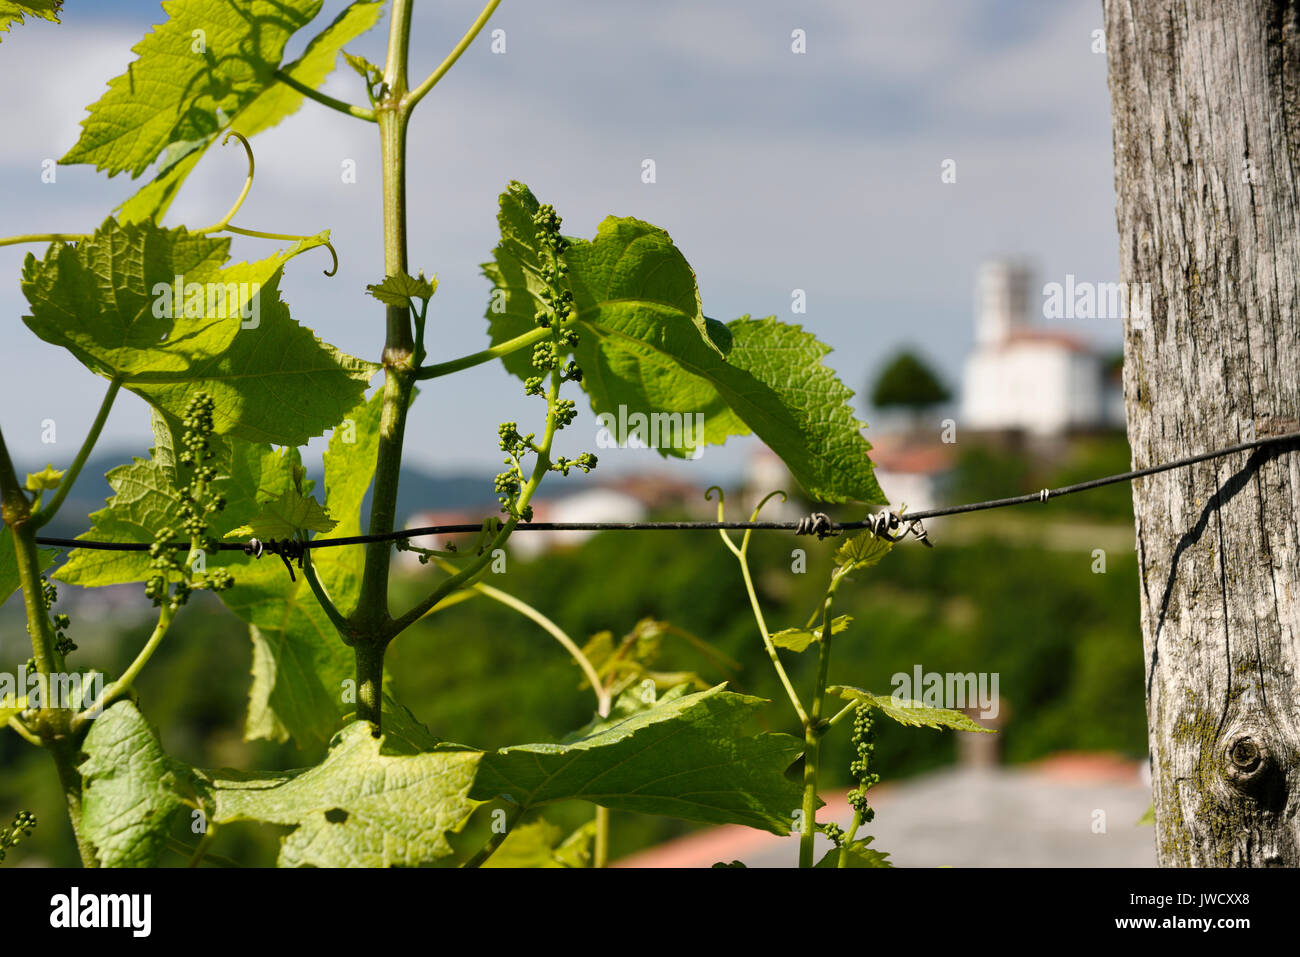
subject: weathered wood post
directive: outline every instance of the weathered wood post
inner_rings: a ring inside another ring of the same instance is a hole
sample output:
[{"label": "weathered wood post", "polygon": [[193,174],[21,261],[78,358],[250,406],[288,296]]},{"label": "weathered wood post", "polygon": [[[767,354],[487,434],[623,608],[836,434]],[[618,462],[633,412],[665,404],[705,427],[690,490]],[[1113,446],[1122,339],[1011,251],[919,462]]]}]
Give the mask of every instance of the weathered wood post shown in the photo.
[{"label": "weathered wood post", "polygon": [[[1300,411],[1300,9],[1298,0],[1104,0],[1122,280],[1150,291],[1150,314],[1125,319],[1125,389],[1128,434],[1137,467],[1294,428]],[[1300,866],[1300,483],[1300,449],[1275,446],[1149,477],[1134,484],[1158,860],[1162,866]]]}]

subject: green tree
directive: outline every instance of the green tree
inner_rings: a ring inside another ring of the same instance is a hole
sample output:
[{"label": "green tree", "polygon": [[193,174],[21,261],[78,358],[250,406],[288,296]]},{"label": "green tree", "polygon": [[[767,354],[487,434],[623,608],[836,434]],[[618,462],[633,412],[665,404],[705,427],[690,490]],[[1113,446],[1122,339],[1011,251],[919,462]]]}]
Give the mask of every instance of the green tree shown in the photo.
[{"label": "green tree", "polygon": [[951,397],[951,393],[938,376],[923,360],[912,351],[903,350],[887,363],[876,379],[870,393],[873,405],[878,409],[905,408],[915,415],[929,407],[948,401]]}]

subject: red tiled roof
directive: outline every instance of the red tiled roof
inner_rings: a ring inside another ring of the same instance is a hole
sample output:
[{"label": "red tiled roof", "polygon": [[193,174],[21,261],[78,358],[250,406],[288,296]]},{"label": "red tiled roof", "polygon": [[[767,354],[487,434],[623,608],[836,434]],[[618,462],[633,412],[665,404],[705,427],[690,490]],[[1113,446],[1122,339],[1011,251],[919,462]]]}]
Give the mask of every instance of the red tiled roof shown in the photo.
[{"label": "red tiled roof", "polygon": [[950,445],[928,441],[918,441],[915,437],[885,434],[878,436],[867,435],[873,447],[869,455],[875,466],[885,471],[903,474],[918,474],[931,475],[948,470],[953,465],[954,453]]},{"label": "red tiled roof", "polygon": [[1020,343],[1055,344],[1074,352],[1089,353],[1093,351],[1084,340],[1072,334],[1063,331],[1040,329],[1022,329],[1011,333],[999,344],[999,348],[1004,348]]},{"label": "red tiled roof", "polygon": [[876,467],[882,470],[895,473],[921,474],[930,475],[945,471],[952,466],[952,455],[946,447],[917,447],[894,450],[885,450],[873,449],[870,456]]}]

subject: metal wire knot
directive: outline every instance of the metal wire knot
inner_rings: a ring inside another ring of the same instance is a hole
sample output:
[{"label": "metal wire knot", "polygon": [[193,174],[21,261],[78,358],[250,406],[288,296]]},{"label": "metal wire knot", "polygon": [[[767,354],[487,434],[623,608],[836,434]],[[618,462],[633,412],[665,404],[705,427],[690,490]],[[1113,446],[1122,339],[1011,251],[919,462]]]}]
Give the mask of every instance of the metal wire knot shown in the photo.
[{"label": "metal wire knot", "polygon": [[816,534],[819,540],[829,536],[836,536],[840,533],[828,515],[824,513],[817,512],[799,520],[795,531],[795,535],[805,535]]},{"label": "metal wire knot", "polygon": [[866,518],[867,528],[872,534],[891,542],[898,542],[910,534],[928,548],[934,547],[923,524],[919,519],[907,520],[907,527],[898,532],[905,520],[897,513],[883,508],[879,514]]},{"label": "metal wire knot", "polygon": [[265,553],[278,555],[283,561],[292,581],[296,581],[292,562],[296,561],[299,568],[303,568],[303,558],[305,551],[305,544],[301,541],[290,539],[277,540],[272,538],[265,542],[253,537],[243,547],[244,553],[258,559]]}]

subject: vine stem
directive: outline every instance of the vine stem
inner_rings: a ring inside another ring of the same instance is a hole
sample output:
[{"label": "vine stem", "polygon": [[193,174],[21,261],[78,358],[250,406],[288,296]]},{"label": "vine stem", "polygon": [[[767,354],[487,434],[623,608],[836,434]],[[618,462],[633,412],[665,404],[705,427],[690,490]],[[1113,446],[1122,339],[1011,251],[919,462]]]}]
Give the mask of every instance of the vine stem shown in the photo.
[{"label": "vine stem", "polygon": [[241,208],[251,190],[255,176],[255,158],[248,140],[240,133],[231,128],[221,142],[223,146],[233,137],[237,137],[245,152],[248,166],[248,171],[241,191],[230,209],[222,219],[210,226],[196,231],[196,234],[206,234],[220,231],[228,226],[231,221]]},{"label": "vine stem", "polygon": [[37,530],[47,524],[57,513],[73,486],[98,439],[122,384],[119,378],[112,378],[93,423],[74,460],[62,477],[53,497],[32,519],[32,527]]},{"label": "vine stem", "polygon": [[303,549],[303,565],[304,575],[317,601],[345,640],[350,644],[352,639],[351,628],[347,618],[336,607],[323,583],[319,579],[313,564],[310,549]]},{"label": "vine stem", "polygon": [[850,847],[862,822],[862,811],[855,810],[851,824],[843,840],[843,845],[841,851],[837,859],[837,868],[847,868],[848,854],[844,852]]},{"label": "vine stem", "polygon": [[362,640],[353,645],[357,685],[357,719],[369,720],[377,728],[382,727],[382,684],[385,643]]},{"label": "vine stem", "polygon": [[36,234],[25,234],[0,238],[0,246],[16,245],[20,244],[44,242],[79,242],[91,238],[86,234],[60,233],[38,233]]},{"label": "vine stem", "polygon": [[825,594],[822,607],[822,625],[818,654],[818,669],[809,718],[805,723],[805,749],[804,782],[799,863],[800,868],[812,867],[815,848],[818,774],[820,765],[821,742],[830,725],[822,719],[831,656],[833,629],[832,609],[835,593],[848,571],[847,566],[834,574]]},{"label": "vine stem", "polygon": [[593,868],[605,868],[608,864],[610,824],[610,809],[597,804],[595,812],[595,821],[596,829],[593,852]]},{"label": "vine stem", "polygon": [[[410,109],[404,105],[411,22],[412,0],[393,0],[384,77],[387,94],[377,105],[376,117],[380,131],[385,276],[405,273],[407,266],[406,204],[406,135]],[[385,375],[368,532],[374,536],[393,531],[406,419],[413,389],[414,341],[409,307],[385,306],[386,333],[382,361]],[[357,684],[357,717],[382,728],[382,680],[384,649],[393,636],[388,603],[388,589],[392,549],[390,542],[367,543],[357,606],[347,624],[353,634]]]},{"label": "vine stem", "polygon": [[478,17],[470,27],[460,41],[433,72],[406,96],[406,109],[411,108],[439,82],[465,51],[486,24],[502,0],[489,0]]},{"label": "vine stem", "polygon": [[290,87],[302,95],[332,109],[355,118],[370,122],[377,122],[377,117],[373,110],[351,104],[328,95],[301,82],[285,71],[278,69],[273,74],[276,79]]},{"label": "vine stem", "polygon": [[415,378],[422,380],[433,379],[469,368],[515,352],[542,341],[552,335],[551,329],[541,327],[479,352],[441,363],[422,367],[416,371]]},{"label": "vine stem", "polygon": [[802,724],[808,724],[808,716],[780,659],[766,624],[757,596],[745,553],[742,551],[741,560],[742,575],[757,624],[763,636],[765,648],[771,661]]},{"label": "vine stem", "polygon": [[121,676],[108,685],[94,703],[77,714],[73,722],[73,729],[79,729],[104,710],[123,697],[130,689],[136,677],[141,673],[167,633],[176,613],[169,600],[160,606],[159,616],[151,635],[135,658]]},{"label": "vine stem", "polygon": [[0,513],[12,535],[27,620],[37,672],[47,676],[57,668],[59,661],[40,579],[40,568],[31,511],[31,504],[17,477],[2,433],[0,433]]},{"label": "vine stem", "polygon": [[[473,584],[472,589],[495,601],[508,607],[536,623],[560,644],[580,668],[591,685],[597,700],[597,712],[602,717],[608,717],[611,705],[610,696],[593,664],[573,639],[557,624],[542,612],[523,600],[490,585],[481,582]],[[452,573],[457,571],[454,565],[444,559],[434,559],[440,567]]]},{"label": "vine stem", "polygon": [[494,830],[490,837],[478,851],[461,866],[465,868],[479,868],[495,852],[523,813],[523,808],[516,805],[507,815],[503,828],[499,831]]},{"label": "vine stem", "polygon": [[28,730],[16,716],[11,716],[7,723],[8,727],[29,743],[35,746],[40,747],[44,745],[41,739]]},{"label": "vine stem", "polygon": [[[48,676],[63,665],[57,650],[40,577],[40,567],[34,528],[31,521],[31,503],[18,481],[2,432],[0,432],[0,513],[12,537],[20,584],[37,671]],[[82,833],[81,775],[77,768],[79,761],[79,745],[69,733],[69,715],[66,710],[50,708],[44,701],[38,715],[41,743],[45,745],[54,761],[74,834],[83,865],[90,867],[98,864],[93,847]]]},{"label": "vine stem", "polygon": [[[719,533],[726,547],[737,557],[752,609],[770,660],[781,682],[802,725],[808,726],[808,715],[780,659],[767,627],[748,564],[747,553],[753,529],[745,530],[740,547],[736,546],[726,531],[720,529]],[[718,522],[724,521],[724,500],[721,488],[713,486],[706,493],[706,497],[716,489],[719,495],[718,508]],[[760,501],[752,513],[751,521],[756,521],[760,511],[767,501],[777,494],[784,496],[784,492],[773,492]]]},{"label": "vine stem", "polygon": [[844,718],[855,711],[858,706],[858,702],[853,701],[846,705],[832,717],[828,721],[826,725],[827,729],[836,725]]},{"label": "vine stem", "polygon": [[99,867],[99,861],[94,846],[83,832],[82,794],[83,780],[78,768],[80,760],[80,747],[76,740],[64,737],[50,743],[49,750],[53,756],[79,855],[84,867]]},{"label": "vine stem", "polygon": [[[256,238],[274,239],[298,242],[312,237],[302,235],[278,233],[235,226],[229,223],[222,225],[220,231],[229,232]],[[332,268],[323,271],[326,276],[333,276],[337,274],[339,263],[337,251],[330,241],[326,240],[322,244],[332,255]],[[149,381],[139,376],[133,377],[133,381]]]}]

